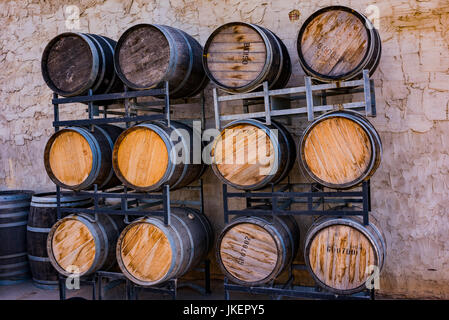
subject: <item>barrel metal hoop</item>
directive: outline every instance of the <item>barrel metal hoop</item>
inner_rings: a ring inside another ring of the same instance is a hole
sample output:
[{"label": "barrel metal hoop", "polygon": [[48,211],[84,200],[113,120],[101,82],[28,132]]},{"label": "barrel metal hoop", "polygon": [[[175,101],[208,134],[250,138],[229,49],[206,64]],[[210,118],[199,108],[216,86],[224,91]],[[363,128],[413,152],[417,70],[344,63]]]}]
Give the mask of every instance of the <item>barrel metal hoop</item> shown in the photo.
[{"label": "barrel metal hoop", "polygon": [[22,257],[27,256],[27,252],[21,252],[23,253],[12,254],[10,255],[0,256],[0,260],[3,259],[10,259]]},{"label": "barrel metal hoop", "polygon": [[27,225],[27,231],[38,233],[49,233],[51,229],[52,228],[46,228],[34,227]]},{"label": "barrel metal hoop", "polygon": [[[193,67],[193,58],[194,52],[189,40],[183,31],[178,29],[175,29],[182,37],[186,43],[190,54],[189,57],[189,67],[185,76],[183,80],[178,86],[178,87],[170,91],[170,94],[174,95],[175,94],[180,90],[182,89],[189,79],[190,78]],[[176,59],[178,59],[177,56]]]},{"label": "barrel metal hoop", "polygon": [[4,224],[0,224],[0,228],[8,228],[22,226],[27,225],[28,222],[26,221],[20,221],[22,222],[8,223]]},{"label": "barrel metal hoop", "polygon": [[28,216],[29,212],[30,211],[19,211],[21,212],[7,213],[0,213],[0,220],[2,219],[9,218],[20,217],[24,216]]},{"label": "barrel metal hoop", "polygon": [[[101,132],[108,142],[110,147],[111,153],[112,154],[114,146],[114,144],[111,138],[107,132],[100,126],[96,126],[95,129],[99,130]],[[111,164],[111,168],[107,178],[105,180],[99,187],[100,189],[107,185],[110,181],[112,178],[114,174],[113,166]]]},{"label": "barrel metal hoop", "polygon": [[[193,259],[195,255],[195,247],[192,235],[191,236],[191,232],[187,232],[191,246],[191,252],[190,250],[189,260],[187,264],[186,263],[187,269],[190,265],[191,266]],[[180,218],[175,214],[173,214],[172,217],[173,217],[180,222],[183,227],[188,231],[189,231],[189,229],[186,223]],[[183,255],[186,250],[183,247],[182,249],[181,247]],[[181,255],[181,261],[183,261],[183,257]],[[187,271],[189,270],[181,270],[181,272]],[[173,230],[177,233],[178,233],[177,230]],[[183,244],[180,245],[183,246]]]},{"label": "barrel metal hoop", "polygon": [[[0,269],[7,269],[19,267],[28,265],[28,262],[26,261],[22,262],[12,264],[8,264],[0,265]],[[4,273],[3,275],[5,275]]]},{"label": "barrel metal hoop", "polygon": [[0,191],[0,204],[4,202],[10,202],[12,201],[17,202],[25,200],[29,201],[31,198],[34,191],[28,190],[2,190],[4,191]]},{"label": "barrel metal hoop", "polygon": [[[114,68],[112,73],[112,77],[108,86],[105,90],[105,94],[106,93],[110,92],[116,82],[117,77],[117,73],[115,72],[115,68]],[[111,51],[111,55],[113,58],[115,51],[108,39],[103,39],[110,50]],[[113,60],[112,58],[112,62],[114,62]]]},{"label": "barrel metal hoop", "polygon": [[[81,134],[88,142],[91,148],[92,154],[92,167],[91,171],[86,179],[79,185],[72,188],[79,189],[84,189],[88,187],[95,182],[99,174],[101,165],[101,150],[98,142],[90,131],[83,127],[71,127],[71,129]],[[98,130],[98,126],[94,125],[94,130]]]},{"label": "barrel metal hoop", "polygon": [[50,259],[47,257],[41,257],[35,256],[28,254],[28,258],[30,261],[43,262],[50,262]]},{"label": "barrel metal hoop", "polygon": [[101,86],[103,81],[105,77],[106,69],[106,59],[104,51],[103,53],[103,48],[100,43],[96,37],[96,35],[86,33],[85,35],[91,39],[93,43],[97,45],[97,54],[100,53],[101,57],[101,59],[99,59],[99,65],[101,60],[101,70],[98,74],[96,78],[92,88],[91,88],[93,93],[94,92]]}]

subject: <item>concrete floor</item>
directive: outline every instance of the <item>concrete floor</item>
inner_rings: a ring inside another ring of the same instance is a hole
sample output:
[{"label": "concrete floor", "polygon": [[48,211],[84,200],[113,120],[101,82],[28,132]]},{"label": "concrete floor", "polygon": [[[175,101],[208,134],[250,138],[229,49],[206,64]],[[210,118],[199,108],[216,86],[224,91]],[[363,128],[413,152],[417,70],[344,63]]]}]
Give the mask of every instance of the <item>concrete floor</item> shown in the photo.
[{"label": "concrete floor", "polygon": [[[0,286],[0,300],[59,300],[59,290],[46,290],[36,287],[31,280],[21,283],[8,286]],[[185,300],[224,300],[224,293],[222,281],[212,280],[212,293],[207,295],[201,293],[188,287],[183,287],[178,289],[178,299]],[[104,291],[104,300],[126,300],[125,289],[125,285],[122,283],[111,289]],[[66,290],[66,297],[70,298],[78,297],[92,300],[92,286],[81,284],[80,289],[76,290]],[[173,299],[169,295],[150,293],[145,291],[141,291],[137,294],[139,299],[164,300],[168,300]],[[264,295],[255,295],[239,293],[232,293],[231,298],[245,300],[265,300],[270,298]],[[194,283],[199,286],[203,284],[200,281]]]}]

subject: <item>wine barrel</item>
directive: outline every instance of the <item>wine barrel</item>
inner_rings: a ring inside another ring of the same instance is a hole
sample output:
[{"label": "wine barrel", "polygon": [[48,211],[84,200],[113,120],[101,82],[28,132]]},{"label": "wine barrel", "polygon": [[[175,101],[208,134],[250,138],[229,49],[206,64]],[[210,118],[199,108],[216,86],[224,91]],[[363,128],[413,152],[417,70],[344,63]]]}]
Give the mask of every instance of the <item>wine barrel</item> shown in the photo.
[{"label": "wine barrel", "polygon": [[211,153],[212,159],[212,168],[217,177],[225,183],[239,189],[250,190],[260,189],[271,183],[277,184],[287,176],[294,164],[296,157],[295,143],[289,132],[280,124],[272,120],[272,125],[267,125],[260,119],[247,119],[234,121],[225,126],[220,134],[215,140]]},{"label": "wine barrel", "polygon": [[183,31],[169,26],[152,24],[138,24],[125,31],[118,41],[114,58],[115,69],[118,75],[127,86],[136,90],[140,90],[163,87],[165,81],[168,81],[171,98],[184,98],[194,96],[203,90],[208,82],[201,63],[202,47],[195,39]]},{"label": "wine barrel", "polygon": [[225,274],[230,280],[239,284],[247,286],[260,285],[274,280],[292,262],[296,255],[299,244],[299,228],[294,218],[290,216],[244,216],[236,218],[229,224],[225,228],[219,237],[217,243],[217,259],[221,268]]},{"label": "wine barrel", "polygon": [[212,244],[213,237],[211,225],[205,215],[201,214],[198,210],[190,208],[176,208],[172,208],[170,225],[165,225],[162,218],[151,216],[140,218],[126,227],[121,234],[117,242],[116,253],[118,264],[124,275],[133,282],[142,286],[150,286],[165,282],[171,279],[179,278],[198,264],[201,260],[205,258]]},{"label": "wine barrel", "polygon": [[86,127],[67,127],[57,132],[51,136],[46,145],[44,153],[44,164],[48,175],[53,182],[57,185],[64,188],[74,190],[82,190],[92,188],[96,183],[99,189],[105,189],[118,185],[120,182],[114,174],[112,166],[112,153],[114,142],[123,130],[118,127],[110,125],[95,125],[93,132]]},{"label": "wine barrel", "polygon": [[354,112],[346,111],[334,111],[325,114],[314,121],[305,131],[300,144],[300,160],[307,173],[317,182],[330,188],[341,189],[351,188],[370,178],[380,165],[382,154],[382,145],[380,137],[372,124],[364,117]]},{"label": "wine barrel", "polygon": [[199,178],[204,171],[205,167],[195,155],[201,155],[201,143],[199,143],[199,150],[195,150],[196,142],[202,141],[199,133],[187,125],[173,120],[170,127],[163,121],[152,121],[145,123],[139,124],[128,129],[121,134],[114,145],[113,158],[113,165],[116,175],[126,186],[139,191],[151,191],[160,190],[163,185],[169,185],[172,190],[186,186]]},{"label": "wine barrel", "polygon": [[368,18],[355,10],[342,6],[330,6],[317,11],[309,17],[301,27],[297,41],[297,47],[300,63],[306,74],[323,82],[329,82],[337,80],[347,80],[361,78],[363,70],[368,69],[371,75],[375,72],[381,58],[381,40],[378,32]]},{"label": "wine barrel", "polygon": [[25,190],[12,190],[8,191],[0,191],[0,281],[0,285],[9,285],[21,282],[29,278],[29,266],[27,258],[26,227],[30,207],[30,203],[33,192]]},{"label": "wine barrel", "polygon": [[44,50],[41,62],[41,68],[43,77],[47,85],[57,94],[67,97],[81,95],[86,95],[90,88],[94,94],[102,94],[110,92],[119,92],[123,91],[123,85],[115,73],[113,58],[116,42],[104,36],[92,34],[67,32],[60,34],[51,40]]},{"label": "wine barrel", "polygon": [[311,274],[318,284],[329,291],[338,294],[352,294],[366,289],[366,283],[372,272],[371,266],[376,266],[380,272],[383,266],[386,252],[386,243],[383,235],[370,216],[370,224],[365,226],[361,218],[357,217],[321,217],[313,223],[307,233],[305,243],[305,262]]},{"label": "wine barrel", "polygon": [[50,261],[54,268],[60,273],[66,276],[72,275],[76,272],[80,276],[87,276],[99,270],[107,270],[115,265],[115,243],[123,227],[123,217],[110,216],[102,214],[95,216],[87,214],[80,214],[76,215],[70,215],[58,221],[50,230],[47,240],[47,250]]},{"label": "wine barrel", "polygon": [[212,33],[205,44],[203,56],[203,65],[207,75],[218,87],[225,91],[233,93],[240,93],[252,91],[259,87],[263,82],[267,81],[270,89],[275,89],[284,87],[289,80],[291,73],[291,63],[288,51],[283,42],[272,32],[266,28],[258,25],[240,22],[233,22],[221,26]]},{"label": "wine barrel", "polygon": [[[28,219],[27,232],[28,258],[34,285],[43,289],[57,289],[58,285],[58,274],[51,264],[47,252],[47,237],[51,227],[57,222],[57,204],[56,193],[40,193],[33,195],[31,202],[30,213]],[[85,207],[92,205],[92,200],[90,197],[63,193],[60,199],[60,207]]]}]

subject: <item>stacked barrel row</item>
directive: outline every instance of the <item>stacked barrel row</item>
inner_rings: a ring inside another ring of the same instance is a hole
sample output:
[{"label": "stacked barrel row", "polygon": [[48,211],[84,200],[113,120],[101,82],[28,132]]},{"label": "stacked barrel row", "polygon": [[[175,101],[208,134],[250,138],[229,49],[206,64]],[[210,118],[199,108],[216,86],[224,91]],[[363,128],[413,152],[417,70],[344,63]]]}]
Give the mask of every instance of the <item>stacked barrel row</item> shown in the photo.
[{"label": "stacked barrel row", "polygon": [[[168,26],[141,24],[128,29],[117,42],[98,35],[67,33],[56,36],[45,49],[42,61],[42,70],[45,81],[58,94],[68,96],[123,91],[123,84],[133,90],[161,88],[167,81],[171,98],[183,98],[195,95],[204,89],[210,79],[216,86],[230,93],[242,93],[260,89],[261,84],[266,81],[270,89],[283,88],[290,79],[291,63],[287,49],[279,37],[265,27],[238,22],[224,25],[213,32],[202,49],[198,42],[184,32]],[[306,129],[300,141],[295,141],[286,128],[274,120],[269,126],[261,119],[239,120],[228,124],[215,139],[211,149],[212,169],[220,180],[238,189],[257,190],[280,182],[289,175],[297,158],[311,178],[325,186],[338,189],[351,188],[370,178],[380,164],[381,144],[379,136],[368,120],[354,112],[339,111],[322,115]],[[187,185],[200,178],[206,167],[201,161],[195,161],[194,141],[201,141],[201,133],[180,122],[152,121],[138,124],[125,130],[115,126],[67,127],[54,134],[46,144],[44,160],[48,176],[59,186],[76,191],[94,188],[105,189],[121,184],[141,192],[159,191],[166,184],[173,190]],[[205,217],[190,209],[176,209],[174,223],[165,227],[159,218],[142,218],[123,229],[121,222],[105,215],[98,219],[82,214],[65,217],[53,226],[47,244],[50,261],[60,273],[70,274],[74,266],[82,276],[112,265],[116,258],[123,273],[134,282],[143,285],[151,285],[183,274],[206,254],[211,233]],[[317,81],[360,79],[362,70],[375,71],[380,57],[380,37],[368,19],[353,10],[343,7],[330,7],[317,12],[308,19],[301,29],[298,39],[298,53],[303,70]],[[222,231],[217,246],[218,259],[225,273],[234,281],[250,285],[266,283],[274,279],[294,260],[298,247],[299,232],[294,218],[274,218],[262,215],[257,217],[242,217],[235,220]],[[356,219],[318,220],[306,237],[306,262],[317,282],[336,292],[354,292],[362,288],[366,266],[373,264],[382,266],[385,248],[381,233],[374,225],[364,226]]]}]

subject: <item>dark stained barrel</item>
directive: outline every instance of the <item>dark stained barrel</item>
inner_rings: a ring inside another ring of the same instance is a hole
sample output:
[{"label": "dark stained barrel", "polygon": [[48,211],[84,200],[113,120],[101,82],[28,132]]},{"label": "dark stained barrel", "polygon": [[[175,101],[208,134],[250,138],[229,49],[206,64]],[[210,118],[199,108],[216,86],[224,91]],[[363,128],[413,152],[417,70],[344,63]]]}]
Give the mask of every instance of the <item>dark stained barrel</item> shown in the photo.
[{"label": "dark stained barrel", "polygon": [[44,50],[41,62],[41,66],[43,77],[48,86],[57,94],[67,97],[79,95],[86,95],[91,88],[94,94],[100,94],[112,92],[123,92],[123,85],[115,73],[113,61],[114,50],[116,42],[104,36],[84,33],[75,33],[67,32],[59,35],[50,41]]},{"label": "dark stained barrel", "polygon": [[231,281],[247,286],[260,285],[274,280],[292,262],[296,255],[299,244],[299,228],[294,218],[290,216],[279,216],[275,217],[271,216],[244,216],[236,218],[227,225],[217,240],[217,259],[220,266],[225,274]]},{"label": "dark stained barrel", "polygon": [[386,252],[386,245],[385,238],[374,219],[370,216],[370,225],[364,225],[361,217],[321,217],[314,222],[307,232],[304,252],[306,265],[313,277],[320,286],[331,292],[338,294],[352,294],[366,289],[366,282],[376,267],[380,273],[384,264]]},{"label": "dark stained barrel", "polygon": [[12,190],[8,191],[0,191],[0,285],[11,285],[28,279],[30,275],[29,271],[29,266],[27,258],[27,251],[26,228],[28,216],[30,208],[30,203],[33,192],[25,190]]},{"label": "dark stained barrel", "polygon": [[373,125],[364,117],[355,112],[344,110],[346,111],[334,111],[324,114],[313,122],[304,132],[300,145],[300,159],[301,163],[310,177],[319,183],[330,188],[341,189],[347,189],[353,187],[370,178],[380,165],[382,156],[382,145],[380,137]]},{"label": "dark stained barrel", "polygon": [[165,81],[168,81],[171,98],[182,98],[194,96],[204,89],[208,82],[201,63],[202,47],[195,39],[183,31],[169,26],[152,24],[138,24],[125,31],[118,41],[114,58],[115,68],[118,75],[127,86],[136,90],[140,90],[163,87]]},{"label": "dark stained barrel", "polygon": [[240,22],[233,22],[221,26],[212,33],[205,44],[203,56],[203,65],[206,73],[213,83],[225,91],[233,93],[240,93],[252,91],[259,87],[265,81],[267,81],[270,89],[276,89],[284,87],[287,83],[291,74],[291,62],[287,49],[282,41],[272,32],[266,28],[258,25]]},{"label": "dark stained barrel", "polygon": [[53,182],[63,188],[74,190],[80,190],[92,188],[96,183],[99,189],[106,189],[118,185],[120,182],[116,177],[113,171],[112,164],[112,153],[114,142],[123,130],[118,127],[110,125],[95,125],[93,131],[86,127],[68,127],[61,130],[52,135],[46,145],[44,153],[44,162],[47,173]]},{"label": "dark stained barrel", "polygon": [[213,240],[212,228],[207,218],[196,209],[174,207],[172,211],[170,226],[165,224],[162,217],[149,216],[136,220],[125,228],[117,241],[116,254],[119,266],[125,276],[133,282],[142,286],[150,286],[165,282],[172,279],[179,278],[200,263],[207,255]]},{"label": "dark stained barrel", "polygon": [[115,245],[118,237],[124,226],[123,217],[100,214],[95,217],[89,214],[79,214],[66,216],[54,224],[49,233],[47,240],[47,250],[48,256],[52,265],[57,271],[63,275],[68,276],[75,273],[80,276],[87,276],[101,269],[106,271],[116,264],[115,255]]},{"label": "dark stained barrel", "polygon": [[[47,237],[50,230],[57,220],[57,204],[56,193],[40,193],[33,195],[28,220],[27,231],[28,257],[33,281],[35,286],[45,289],[57,289],[58,283],[58,274],[51,264],[47,252]],[[69,207],[86,207],[92,205],[92,199],[87,196],[82,196],[63,193],[60,199],[60,207],[66,208]]]},{"label": "dark stained barrel", "polygon": [[212,159],[212,168],[217,177],[225,183],[239,189],[250,190],[260,189],[271,183],[277,184],[287,176],[294,164],[296,157],[295,143],[289,132],[280,124],[272,120],[272,125],[266,125],[261,119],[247,119],[234,121],[225,126],[220,134],[215,140],[211,153]]},{"label": "dark stained barrel", "polygon": [[324,82],[339,80],[347,80],[361,78],[363,69],[369,69],[371,76],[378,66],[381,55],[381,40],[378,32],[368,18],[353,9],[341,6],[331,6],[319,10],[310,16],[301,27],[297,41],[297,48],[300,62],[306,74]]},{"label": "dark stained barrel", "polygon": [[115,143],[113,155],[113,164],[116,175],[126,186],[141,191],[149,191],[160,190],[163,185],[169,185],[172,190],[186,186],[199,178],[204,171],[205,167],[201,160],[201,142],[200,133],[191,127],[178,121],[172,121],[169,128],[164,121],[153,121],[134,126],[128,129],[121,134]]}]

